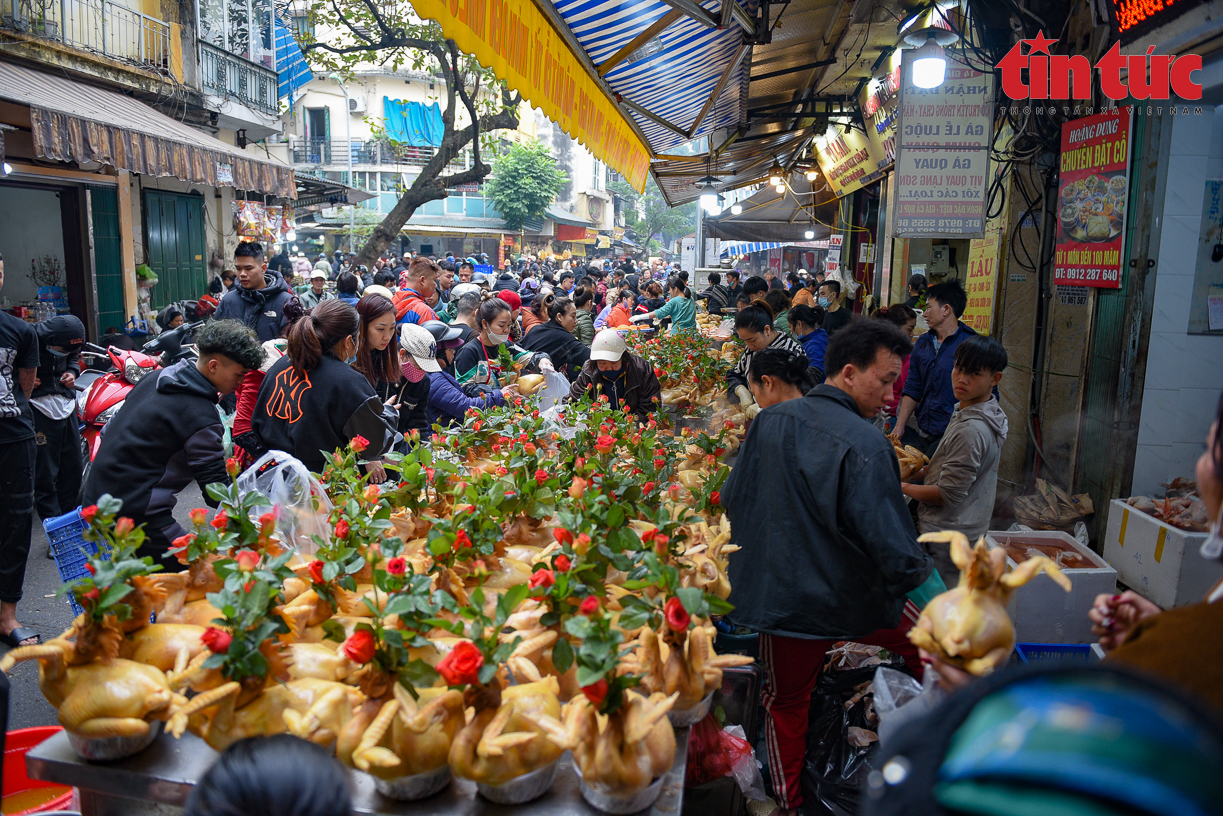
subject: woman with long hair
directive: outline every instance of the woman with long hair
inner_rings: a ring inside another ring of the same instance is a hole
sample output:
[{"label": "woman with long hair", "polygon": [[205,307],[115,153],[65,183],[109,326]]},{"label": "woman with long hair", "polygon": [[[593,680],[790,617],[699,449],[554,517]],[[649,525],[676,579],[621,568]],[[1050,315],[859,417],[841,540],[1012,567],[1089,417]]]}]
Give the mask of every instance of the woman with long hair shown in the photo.
[{"label": "woman with long hair", "polygon": [[347,447],[353,439],[362,438],[360,456],[375,483],[387,478],[378,460],[393,446],[399,414],[393,405],[384,405],[365,376],[351,367],[359,348],[360,319],[356,310],[341,300],[322,302],[289,329],[286,354],[271,367],[261,384],[251,425],[265,449],[284,451],[296,457],[314,472],[321,473],[331,452]]},{"label": "woman with long hair", "polygon": [[[568,297],[555,298],[548,308],[549,321],[538,327],[524,340],[527,349],[548,354],[554,366],[570,380],[575,379],[585,362],[590,359],[590,349],[574,336],[577,325],[577,308]],[[591,294],[582,288],[578,295],[589,299]]]},{"label": "woman with long hair", "polygon": [[633,305],[636,299],[631,290],[626,287],[620,290],[605,322],[605,328],[623,328],[631,326],[633,315]]},{"label": "woman with long hair", "polygon": [[397,430],[406,437],[414,430],[423,431],[427,429],[426,410],[431,376],[421,367],[395,342],[400,336],[402,327],[410,324],[396,325],[396,308],[390,300],[380,294],[367,294],[356,304],[361,324],[357,357],[352,366],[365,376],[384,405],[392,399],[399,412]]},{"label": "woman with long hair", "polygon": [[671,334],[683,331],[697,332],[696,315],[696,304],[691,292],[680,275],[672,275],[666,283],[670,298],[664,305],[647,313],[633,316],[631,322],[671,318]]},{"label": "woman with long hair", "polygon": [[454,362],[457,351],[464,345],[459,336],[458,330],[439,321],[427,321],[420,325],[430,332],[436,345],[435,354],[440,371],[429,376],[431,381],[427,407],[427,418],[430,425],[436,424],[445,427],[461,424],[467,411],[473,408],[482,410],[505,405],[506,401],[519,395],[515,385],[506,386],[499,390],[483,390],[474,396],[469,395],[459,384],[454,373]]},{"label": "woman with long hair", "polygon": [[728,375],[728,396],[734,401],[747,404],[753,401],[749,389],[748,374],[753,357],[758,353],[768,348],[779,348],[789,353],[801,355],[806,359],[805,351],[791,336],[777,331],[774,326],[774,316],[769,310],[767,305],[763,301],[753,303],[739,310],[735,317],[735,332],[745,342],[746,349]]},{"label": "woman with long hair", "polygon": [[754,355],[748,374],[749,388],[756,402],[762,410],[778,403],[801,398],[810,387],[810,373],[806,356],[779,349],[766,349]]},{"label": "woman with long hair", "polygon": [[456,355],[455,366],[458,381],[464,385],[473,384],[491,386],[498,391],[506,385],[507,367],[539,366],[548,360],[548,355],[529,351],[518,346],[510,341],[510,329],[512,321],[512,311],[509,303],[490,292],[485,292],[476,316],[478,332]]}]

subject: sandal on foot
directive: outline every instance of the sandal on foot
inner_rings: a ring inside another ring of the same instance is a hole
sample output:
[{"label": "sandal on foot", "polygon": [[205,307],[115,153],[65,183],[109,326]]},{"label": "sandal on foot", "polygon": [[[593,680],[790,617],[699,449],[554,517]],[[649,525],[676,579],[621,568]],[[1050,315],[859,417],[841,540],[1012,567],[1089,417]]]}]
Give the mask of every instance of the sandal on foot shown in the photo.
[{"label": "sandal on foot", "polygon": [[23,644],[26,645],[36,645],[41,643],[41,637],[39,633],[34,630],[20,626],[8,633],[0,633],[0,642],[5,644],[12,648],[17,648],[23,645],[22,642],[26,640],[37,639],[35,644]]}]

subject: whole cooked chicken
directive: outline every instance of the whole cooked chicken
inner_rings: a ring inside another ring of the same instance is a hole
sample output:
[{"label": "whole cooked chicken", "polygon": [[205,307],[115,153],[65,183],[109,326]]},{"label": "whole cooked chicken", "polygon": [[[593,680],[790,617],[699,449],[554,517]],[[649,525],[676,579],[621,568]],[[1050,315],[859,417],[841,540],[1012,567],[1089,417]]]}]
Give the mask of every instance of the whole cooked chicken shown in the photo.
[{"label": "whole cooked chicken", "polygon": [[982,538],[972,549],[963,533],[951,531],[921,535],[919,541],[949,543],[952,560],[961,572],[958,586],[931,599],[907,637],[913,644],[974,675],[986,674],[1008,659],[1015,642],[1013,626],[1005,607],[1013,591],[1044,571],[1068,593],[1071,589],[1070,581],[1049,558],[1042,556],[1029,558],[1008,573],[1005,550],[1001,548],[990,550]]},{"label": "whole cooked chicken", "polygon": [[438,687],[420,689],[416,700],[396,681],[390,694],[380,699],[369,699],[361,707],[339,736],[336,747],[337,757],[345,764],[385,780],[431,772],[447,764],[454,736],[465,723],[462,692]]},{"label": "whole cooked chicken", "polygon": [[0,670],[8,673],[16,663],[27,660],[39,660],[39,687],[49,703],[57,709],[60,724],[68,731],[85,738],[138,737],[148,733],[152,721],[169,719],[176,705],[187,702],[184,698],[172,692],[162,671],[153,666],[120,658],[101,659],[80,665],[69,665],[69,656],[73,651],[73,644],[57,638],[45,644],[22,647],[12,650],[0,660]]},{"label": "whole cooked chicken", "polygon": [[458,776],[491,785],[500,785],[522,775],[544,767],[559,758],[563,751],[547,738],[542,729],[530,718],[543,714],[558,720],[560,713],[560,706],[557,696],[559,688],[556,677],[548,676],[538,681],[512,686],[503,690],[474,688],[468,690],[475,713],[456,735],[451,746],[449,759],[452,770]]},{"label": "whole cooked chicken", "polygon": [[607,716],[599,715],[586,696],[580,696],[566,704],[563,722],[547,716],[528,714],[558,747],[571,750],[584,781],[598,791],[615,795],[630,795],[643,790],[673,767],[676,750],[674,730],[666,716],[678,696],[653,693],[648,698],[629,690],[620,709]]},{"label": "whole cooked chicken", "polygon": [[706,626],[697,626],[685,633],[676,633],[669,630],[661,638],[653,629],[645,628],[640,633],[635,655],[624,662],[624,670],[642,673],[642,687],[649,691],[678,696],[673,707],[680,712],[696,707],[705,697],[721,686],[723,668],[745,665],[753,662],[753,658],[743,655],[718,655],[713,652],[709,630]]}]

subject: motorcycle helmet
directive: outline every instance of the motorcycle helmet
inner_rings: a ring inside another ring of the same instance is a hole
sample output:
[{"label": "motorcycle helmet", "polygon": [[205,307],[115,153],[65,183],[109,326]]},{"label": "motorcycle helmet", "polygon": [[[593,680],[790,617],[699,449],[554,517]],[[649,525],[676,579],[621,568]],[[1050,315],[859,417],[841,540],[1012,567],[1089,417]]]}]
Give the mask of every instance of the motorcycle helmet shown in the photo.
[{"label": "motorcycle helmet", "polygon": [[462,331],[458,328],[437,320],[429,320],[418,325],[430,332],[439,348],[456,348],[462,345],[461,339]]}]

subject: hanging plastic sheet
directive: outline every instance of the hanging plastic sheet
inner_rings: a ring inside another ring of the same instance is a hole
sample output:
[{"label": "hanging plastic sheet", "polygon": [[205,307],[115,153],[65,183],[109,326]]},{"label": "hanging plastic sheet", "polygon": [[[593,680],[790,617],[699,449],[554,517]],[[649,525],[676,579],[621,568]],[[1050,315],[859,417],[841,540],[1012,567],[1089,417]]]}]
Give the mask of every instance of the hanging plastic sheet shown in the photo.
[{"label": "hanging plastic sheet", "polygon": [[384,97],[384,111],[386,134],[395,141],[417,147],[431,146],[435,147],[440,146],[443,138],[444,130],[440,107],[437,103],[428,106],[418,102],[408,102]]}]

